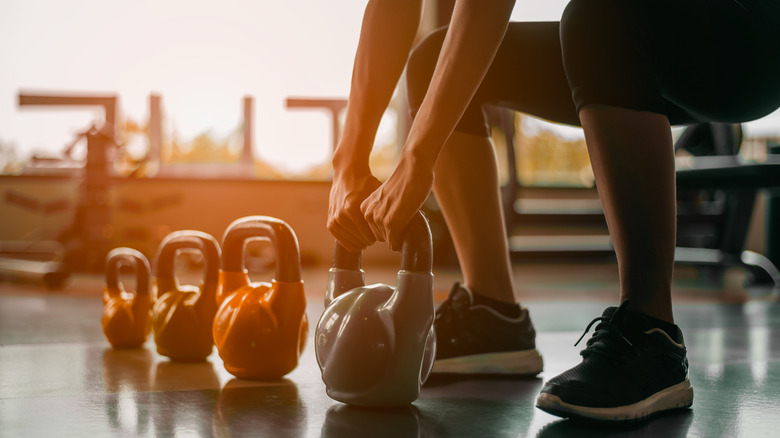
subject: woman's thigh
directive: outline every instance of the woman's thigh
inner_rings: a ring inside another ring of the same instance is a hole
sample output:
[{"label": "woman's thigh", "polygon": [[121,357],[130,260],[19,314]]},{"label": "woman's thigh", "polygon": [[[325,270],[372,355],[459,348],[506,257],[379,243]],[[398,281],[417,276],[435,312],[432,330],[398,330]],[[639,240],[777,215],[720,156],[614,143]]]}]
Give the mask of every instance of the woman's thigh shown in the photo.
[{"label": "woman's thigh", "polygon": [[666,114],[674,124],[701,121],[740,122],[757,118],[770,112],[780,105],[780,84],[776,79],[780,71],[778,38],[769,20],[757,8],[747,8],[733,0],[572,0],[565,10],[561,25],[564,63],[577,108],[591,104],[609,105]]},{"label": "woman's thigh", "polygon": [[[487,133],[482,107],[487,104],[499,105],[557,122],[578,125],[578,109],[591,103],[666,114],[673,124],[702,121],[743,122],[763,116],[780,106],[780,33],[777,29],[779,8],[760,10],[760,3],[773,4],[771,0],[577,0],[571,0],[560,22],[514,22],[509,24],[505,37],[490,68],[458,125],[458,130],[479,134]],[[421,43],[411,56],[407,72],[409,101],[414,115],[424,97],[447,29],[440,29]]]},{"label": "woman's thigh", "polygon": [[[760,10],[745,8],[742,3],[732,0],[645,0],[648,9],[647,19],[659,24],[653,27],[653,37],[660,47],[656,48],[660,90],[665,100],[683,109],[697,120],[739,123],[755,119],[768,114],[780,106],[780,41]],[[669,13],[669,8],[679,7],[679,13]]]},{"label": "woman's thigh", "polygon": [[[483,110],[484,105],[502,106],[556,122],[577,125],[579,121],[563,67],[558,22],[514,22],[509,25],[503,41],[486,75],[455,130],[481,135],[487,135],[487,127]],[[419,109],[428,87],[447,29],[440,29],[424,40],[412,53],[407,70],[407,84],[408,98],[413,116]]]}]

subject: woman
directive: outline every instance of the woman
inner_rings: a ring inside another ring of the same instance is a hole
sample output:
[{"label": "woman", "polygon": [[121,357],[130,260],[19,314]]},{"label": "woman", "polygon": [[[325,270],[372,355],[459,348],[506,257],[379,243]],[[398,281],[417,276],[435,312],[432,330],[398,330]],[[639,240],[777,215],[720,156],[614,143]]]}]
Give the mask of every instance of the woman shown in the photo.
[{"label": "woman", "polygon": [[[619,306],[606,308],[577,366],[545,383],[536,406],[557,415],[613,420],[644,418],[661,411],[691,406],[693,396],[682,334],[673,321],[671,292],[676,226],[675,168],[670,125],[694,122],[745,122],[765,115],[780,106],[780,6],[773,0],[571,0],[559,23],[508,23],[514,1],[456,0],[450,27],[434,33],[409,55],[420,17],[421,0],[373,0],[367,6],[356,57],[344,131],[333,157],[334,174],[328,222],[329,230],[346,249],[357,251],[377,241],[387,241],[392,249],[399,249],[405,226],[433,189],[450,229],[464,276],[464,285],[455,284],[449,298],[437,309],[436,324],[438,348],[435,372],[537,374],[543,365],[534,343],[535,333],[526,309],[517,303],[514,292],[494,157],[482,111],[483,104],[496,104],[559,122],[582,126],[611,236],[617,254],[620,279]],[[376,129],[405,65],[414,120],[395,170],[383,184],[373,177],[367,164]]]}]

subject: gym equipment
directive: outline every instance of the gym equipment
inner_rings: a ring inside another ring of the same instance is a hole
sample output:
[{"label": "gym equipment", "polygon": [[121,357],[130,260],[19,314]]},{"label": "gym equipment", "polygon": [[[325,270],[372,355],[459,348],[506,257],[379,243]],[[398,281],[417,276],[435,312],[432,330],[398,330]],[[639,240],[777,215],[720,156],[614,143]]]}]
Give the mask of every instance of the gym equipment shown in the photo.
[{"label": "gym equipment", "polygon": [[10,241],[0,241],[0,280],[7,279],[14,281],[28,281],[41,282],[48,290],[60,290],[64,288],[71,272],[65,267],[64,259],[65,251],[63,245],[57,241],[39,241],[35,242],[25,241],[18,242]]},{"label": "gym equipment", "polygon": [[[220,273],[220,289],[217,296],[219,307],[213,326],[213,336],[220,355],[227,371],[239,378],[259,380],[279,379],[294,369],[305,346],[308,329],[308,321],[305,313],[306,303],[303,282],[300,277],[300,254],[297,238],[290,226],[280,219],[264,216],[250,216],[235,220],[226,230],[223,240],[222,269]],[[253,239],[265,239],[270,241],[274,248],[276,256],[276,274],[271,283],[251,281],[244,266],[244,255],[247,241]]]},{"label": "gym equipment", "polygon": [[[136,250],[125,247],[120,247],[109,252],[106,261],[106,285],[103,295],[104,308],[102,318],[102,325],[104,334],[111,345],[116,348],[136,348],[145,343],[151,328],[151,299],[149,291],[150,267],[149,262],[143,254]],[[135,292],[131,293],[126,291],[119,280],[119,272],[122,267],[132,268],[136,276]]]},{"label": "gym equipment", "polygon": [[288,97],[286,100],[286,107],[289,109],[315,109],[324,110],[330,113],[331,131],[332,138],[331,143],[331,151],[335,151],[340,135],[341,130],[340,121],[340,116],[347,106],[347,99],[339,98],[334,99],[324,98],[308,98]]},{"label": "gym equipment", "polygon": [[243,113],[239,125],[241,130],[234,133],[243,138],[241,152],[237,162],[229,163],[223,163],[211,162],[207,163],[179,162],[172,163],[162,159],[164,123],[164,118],[171,117],[170,113],[164,116],[165,112],[162,103],[162,96],[158,94],[151,94],[149,100],[149,151],[147,161],[150,170],[159,178],[184,178],[223,179],[227,176],[232,179],[252,179],[258,176],[254,172],[252,145],[254,126],[253,107],[255,102],[251,96],[244,96],[243,101]]},{"label": "gym equipment", "polygon": [[365,285],[360,253],[349,253],[336,242],[333,266],[330,270],[325,302],[326,308],[318,322],[315,334],[315,351],[328,394],[331,398],[348,404],[367,406],[405,406],[417,399],[421,386],[430,374],[435,354],[435,346],[431,231],[423,213],[417,213],[406,229],[401,254],[401,268],[398,273],[396,287],[383,284]]},{"label": "gym equipment", "polygon": [[675,261],[695,266],[704,274],[717,281],[722,281],[723,274],[729,268],[735,266],[746,269],[748,286],[770,286],[780,290],[780,269],[765,255],[745,249],[754,209],[760,189],[780,188],[780,160],[770,155],[764,163],[743,163],[738,155],[743,139],[742,126],[722,123],[708,123],[688,126],[675,145],[675,149],[685,149],[696,157],[691,168],[677,170],[676,175],[678,194],[678,222],[687,217],[688,221],[679,227]]},{"label": "gym equipment", "polygon": [[[772,257],[745,249],[753,212],[759,190],[766,189],[772,190],[780,187],[780,158],[771,155],[762,163],[743,162],[738,155],[744,137],[741,125],[722,123],[699,123],[687,126],[674,144],[675,150],[685,150],[692,155],[691,168],[676,169],[676,178],[678,200],[677,219],[678,225],[675,264],[696,266],[706,279],[720,281],[728,268],[737,267],[745,269],[748,275],[747,286],[780,288],[780,270]],[[490,123],[500,128],[505,134],[508,169],[508,183],[502,187],[502,200],[508,234],[512,236],[518,227],[538,227],[566,229],[588,229],[588,234],[608,233],[602,209],[577,211],[519,212],[515,204],[524,189],[518,180],[515,149],[513,141],[515,129],[512,113],[498,107],[488,107],[487,113]],[[512,259],[543,258],[558,258],[614,261],[615,255],[611,246],[553,246],[530,250],[509,245]],[[446,252],[454,254],[446,232],[443,239],[438,239],[436,255],[440,260]],[[446,229],[442,218],[431,226]]]},{"label": "gym equipment", "polygon": [[[200,361],[206,359],[213,351],[212,324],[217,309],[216,298],[219,275],[220,250],[218,242],[209,234],[192,230],[184,230],[171,233],[162,241],[157,255],[155,280],[156,298],[152,313],[152,323],[158,353],[177,361]],[[177,253],[183,250],[195,250],[201,252],[204,258],[204,278],[200,286],[180,285],[175,275],[175,261]]]},{"label": "gym equipment", "polygon": [[110,166],[112,151],[118,146],[116,133],[118,106],[118,96],[113,94],[96,95],[36,94],[19,93],[18,102],[20,107],[101,108],[105,116],[104,120],[92,124],[86,131],[78,135],[87,139],[87,153],[81,177],[82,182],[73,223],[63,233],[58,239],[65,247],[63,269],[68,271],[81,269],[99,271],[110,247],[104,233],[108,226],[112,224],[109,190],[113,183]]}]

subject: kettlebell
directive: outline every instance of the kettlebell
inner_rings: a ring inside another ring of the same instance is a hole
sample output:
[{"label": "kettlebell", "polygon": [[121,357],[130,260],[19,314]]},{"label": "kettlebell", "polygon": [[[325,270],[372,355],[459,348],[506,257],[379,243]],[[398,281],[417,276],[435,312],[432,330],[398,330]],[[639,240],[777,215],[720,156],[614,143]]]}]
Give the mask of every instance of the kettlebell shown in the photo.
[{"label": "kettlebell", "polygon": [[326,307],[317,325],[315,335],[315,352],[328,395],[335,400],[354,405],[367,406],[398,406],[407,405],[417,399],[422,385],[430,373],[435,355],[435,346],[431,232],[427,220],[419,211],[406,228],[401,253],[401,268],[398,273],[396,287],[383,284],[365,285],[364,274],[361,268],[361,253],[349,253],[336,242],[333,266],[330,270],[325,299]]},{"label": "kettlebell", "polygon": [[[144,344],[151,329],[151,299],[149,291],[150,269],[149,263],[145,256],[137,250],[125,247],[119,247],[109,252],[106,259],[106,285],[103,295],[104,308],[102,318],[102,325],[104,334],[111,345],[116,348],[136,348]],[[126,291],[119,280],[119,272],[122,267],[128,267],[134,270],[136,278],[135,292],[131,293]]]},{"label": "kettlebell", "polygon": [[[156,261],[156,273],[155,277],[156,299],[152,313],[152,324],[158,353],[168,357],[175,361],[203,361],[213,352],[212,326],[217,307],[216,299],[219,277],[220,249],[217,240],[207,233],[193,230],[183,230],[170,233],[160,244]],[[201,252],[204,258],[204,277],[199,286],[189,285],[180,285],[175,273],[175,260],[178,253],[183,250],[195,250]]]},{"label": "kettlebell", "polygon": [[[258,380],[279,379],[294,369],[305,346],[308,329],[304,288],[300,275],[300,255],[297,238],[290,226],[280,219],[264,216],[251,216],[235,220],[226,230],[223,240],[223,252],[218,299],[219,306],[213,327],[213,338],[227,371],[239,378]],[[276,277],[270,282],[252,282],[244,265],[244,255],[247,242],[253,239],[268,239],[274,248],[276,256]]]}]

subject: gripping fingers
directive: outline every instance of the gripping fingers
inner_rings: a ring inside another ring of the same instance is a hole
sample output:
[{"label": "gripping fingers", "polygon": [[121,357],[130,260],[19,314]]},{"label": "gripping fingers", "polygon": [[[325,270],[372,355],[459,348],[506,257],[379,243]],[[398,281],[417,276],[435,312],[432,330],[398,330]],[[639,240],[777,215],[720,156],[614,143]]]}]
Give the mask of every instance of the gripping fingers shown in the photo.
[{"label": "gripping fingers", "polygon": [[351,234],[356,239],[364,245],[362,249],[374,243],[376,238],[361,209],[361,205],[365,198],[357,193],[354,192],[347,195],[344,201],[343,210],[339,213],[338,222],[344,226],[344,231]]},{"label": "gripping fingers", "polygon": [[388,240],[390,248],[394,251],[401,251],[403,243],[403,233],[394,232],[392,227],[388,232]]},{"label": "gripping fingers", "polygon": [[349,235],[341,233],[337,231],[331,231],[331,233],[341,246],[343,246],[347,251],[352,252],[357,252],[363,249],[357,242],[351,239]]},{"label": "gripping fingers", "polygon": [[384,219],[380,213],[378,212],[377,203],[374,199],[375,195],[372,195],[365,200],[361,205],[361,209],[366,221],[377,241],[383,242],[387,240],[384,233]]},{"label": "gripping fingers", "polygon": [[362,213],[358,209],[358,215],[353,222],[354,227],[362,238],[364,243],[366,247],[371,245],[377,240],[374,233],[365,218]]},{"label": "gripping fingers", "polygon": [[334,219],[329,221],[328,228],[330,232],[342,246],[349,251],[354,252],[360,251],[371,245],[375,240],[370,232],[367,224],[364,224],[364,228],[369,231],[368,237],[362,232],[357,232],[354,230],[359,229],[349,217]]}]

